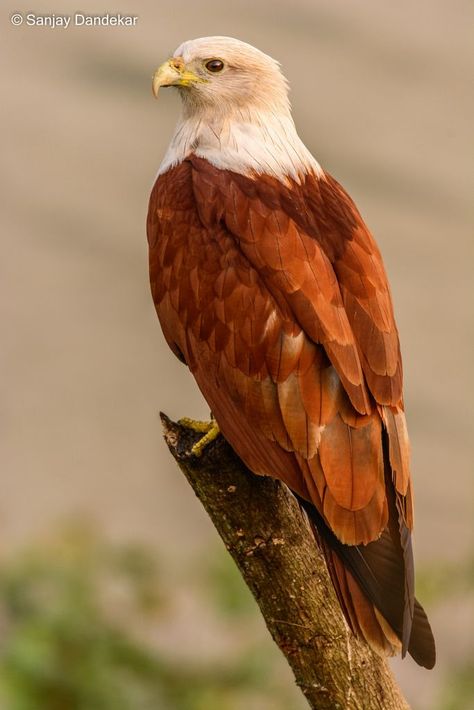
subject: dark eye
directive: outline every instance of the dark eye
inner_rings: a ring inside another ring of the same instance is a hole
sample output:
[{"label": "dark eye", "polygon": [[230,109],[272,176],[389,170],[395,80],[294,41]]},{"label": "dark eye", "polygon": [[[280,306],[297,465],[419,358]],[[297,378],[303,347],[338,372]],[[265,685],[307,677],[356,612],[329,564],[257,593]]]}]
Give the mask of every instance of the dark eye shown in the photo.
[{"label": "dark eye", "polygon": [[221,60],[217,59],[213,59],[206,62],[205,66],[207,70],[211,72],[216,73],[220,72],[224,68],[224,64]]}]

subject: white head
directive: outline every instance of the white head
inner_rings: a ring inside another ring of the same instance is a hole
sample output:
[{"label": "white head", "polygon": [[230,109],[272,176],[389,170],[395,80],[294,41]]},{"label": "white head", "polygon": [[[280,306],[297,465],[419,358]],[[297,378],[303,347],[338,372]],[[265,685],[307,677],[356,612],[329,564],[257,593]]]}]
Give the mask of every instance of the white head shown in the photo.
[{"label": "white head", "polygon": [[178,87],[183,103],[183,113],[170,147],[160,169],[160,173],[182,160],[191,152],[207,159],[218,167],[248,174],[265,172],[283,179],[290,175],[296,179],[309,170],[317,172],[321,169],[297,136],[291,116],[287,82],[277,61],[250,45],[233,38],[217,36],[186,41],[178,47],[171,58],[159,67],[153,78],[153,90],[156,97],[160,87]]},{"label": "white head", "polygon": [[288,86],[277,61],[250,45],[230,37],[207,37],[187,41],[180,45],[169,60],[159,68],[154,77],[154,86],[156,93],[160,86],[178,86],[183,102],[185,114],[212,112],[226,113],[245,108],[258,108],[283,113],[289,113]]}]

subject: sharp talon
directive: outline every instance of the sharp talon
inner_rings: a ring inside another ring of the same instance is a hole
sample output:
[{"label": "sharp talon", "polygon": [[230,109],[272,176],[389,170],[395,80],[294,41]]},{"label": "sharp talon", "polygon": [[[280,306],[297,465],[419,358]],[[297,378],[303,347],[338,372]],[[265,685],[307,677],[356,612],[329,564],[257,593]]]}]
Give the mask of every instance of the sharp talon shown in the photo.
[{"label": "sharp talon", "polygon": [[212,426],[202,438],[193,445],[191,452],[194,456],[199,457],[203,454],[204,450],[210,443],[216,439],[220,432],[220,430],[216,422],[212,422]]},{"label": "sharp talon", "polygon": [[178,424],[199,433],[203,433],[205,435],[201,438],[192,446],[191,451],[192,455],[199,457],[202,455],[206,446],[216,439],[220,432],[217,422],[213,419],[210,421],[201,421],[185,417],[178,420]]}]

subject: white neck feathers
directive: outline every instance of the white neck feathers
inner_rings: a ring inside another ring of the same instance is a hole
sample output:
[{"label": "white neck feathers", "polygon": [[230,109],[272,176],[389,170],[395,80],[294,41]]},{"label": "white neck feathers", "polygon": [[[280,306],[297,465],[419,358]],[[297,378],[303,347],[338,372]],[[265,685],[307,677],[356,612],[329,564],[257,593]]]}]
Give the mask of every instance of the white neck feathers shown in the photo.
[{"label": "white neck feathers", "polygon": [[198,114],[183,116],[179,121],[169,147],[159,170],[158,176],[181,162],[192,153],[207,160],[217,168],[229,170],[250,176],[263,173],[270,175],[284,181],[289,177],[299,181],[301,177],[309,172],[321,174],[321,168],[299,137],[289,111],[278,115],[267,109],[239,109],[232,116]]}]

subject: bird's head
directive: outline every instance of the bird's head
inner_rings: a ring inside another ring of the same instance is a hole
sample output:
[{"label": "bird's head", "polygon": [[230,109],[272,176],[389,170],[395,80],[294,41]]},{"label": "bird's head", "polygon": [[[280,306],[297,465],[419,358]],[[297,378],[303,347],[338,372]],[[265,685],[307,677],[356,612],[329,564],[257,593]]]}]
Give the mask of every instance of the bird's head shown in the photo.
[{"label": "bird's head", "polygon": [[289,113],[288,86],[277,61],[250,45],[234,38],[217,36],[201,38],[187,41],[180,45],[171,57],[156,70],[153,79],[153,91],[156,97],[161,87],[178,87],[183,101],[185,113],[192,114],[204,110],[214,111],[220,114],[238,108],[242,110],[256,108],[285,114]]}]

